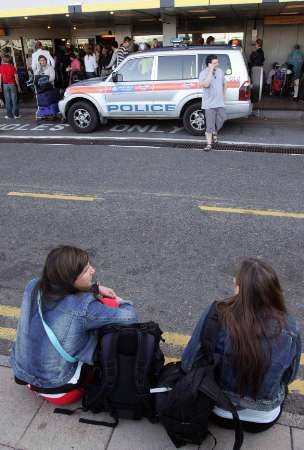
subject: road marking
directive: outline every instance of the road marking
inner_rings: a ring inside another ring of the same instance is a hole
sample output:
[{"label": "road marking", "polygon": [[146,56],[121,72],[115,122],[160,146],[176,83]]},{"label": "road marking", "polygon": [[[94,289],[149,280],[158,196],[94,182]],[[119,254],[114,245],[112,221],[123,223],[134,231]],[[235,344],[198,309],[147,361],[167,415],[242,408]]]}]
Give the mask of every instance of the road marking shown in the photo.
[{"label": "road marking", "polygon": [[42,193],[20,192],[10,192],[6,195],[10,196],[19,197],[29,197],[33,198],[50,199],[64,200],[75,201],[83,201],[92,202],[96,200],[96,196],[81,196],[65,194],[50,194]]},{"label": "road marking", "polygon": [[300,395],[304,395],[304,380],[298,379],[297,379],[289,385],[288,388],[291,392],[296,392],[302,394]]},{"label": "road marking", "polygon": [[[181,334],[168,332],[164,332],[163,335],[166,344],[176,347],[184,348],[187,344],[189,342],[190,336]],[[0,316],[8,317],[16,319],[20,317],[20,308],[6,305],[0,305]],[[16,329],[12,328],[0,327],[0,339],[3,339],[14,342],[16,338]],[[304,380],[297,379],[289,385],[290,392],[297,392],[304,396]],[[176,362],[180,360],[180,358],[169,356],[165,356],[165,363]],[[300,364],[304,367],[304,353],[301,354]]]},{"label": "road marking", "polygon": [[12,328],[6,328],[0,327],[0,339],[3,339],[11,341],[15,341],[16,337],[16,329]]},{"label": "road marking", "polygon": [[176,333],[164,332],[162,337],[165,339],[165,343],[171,345],[181,347],[185,347],[189,341],[190,337],[190,336]]},{"label": "road marking", "polygon": [[205,205],[200,205],[199,207],[202,211],[209,212],[218,212],[236,214],[255,215],[262,216],[283,217],[299,219],[304,219],[304,213],[295,213],[283,211],[267,210],[244,209],[243,208],[221,207]]},{"label": "road marking", "polygon": [[20,309],[19,307],[15,307],[3,305],[0,305],[0,316],[4,316],[8,317],[19,318],[20,316]]}]

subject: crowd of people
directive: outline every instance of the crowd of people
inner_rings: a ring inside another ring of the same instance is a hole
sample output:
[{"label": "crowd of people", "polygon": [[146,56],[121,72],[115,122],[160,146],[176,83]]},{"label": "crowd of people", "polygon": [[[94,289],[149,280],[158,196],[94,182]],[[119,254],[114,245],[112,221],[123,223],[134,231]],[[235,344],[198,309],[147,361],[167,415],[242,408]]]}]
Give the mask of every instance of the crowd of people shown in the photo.
[{"label": "crowd of people", "polygon": [[[26,386],[51,403],[58,404],[68,404],[80,399],[84,393],[90,371],[96,363],[94,357],[98,342],[96,331],[108,324],[128,325],[138,322],[137,312],[132,302],[120,299],[112,289],[92,282],[95,273],[86,251],[70,246],[62,246],[54,249],[48,254],[41,276],[30,281],[25,288],[16,338],[10,359],[16,382]],[[220,326],[216,339],[215,352],[218,358],[218,365],[215,373],[216,381],[237,408],[245,431],[258,432],[271,427],[279,418],[286,395],[288,384],[294,380],[298,370],[301,356],[301,341],[298,323],[288,312],[282,288],[276,273],[270,265],[258,259],[248,257],[241,264],[234,278],[234,292],[226,299],[216,302]],[[202,312],[181,360],[181,367],[185,374],[199,366],[204,345],[202,332],[210,306]],[[229,428],[232,424],[232,414],[216,406],[213,411],[216,422],[220,425]],[[57,343],[50,335],[50,329],[55,332]],[[168,308],[168,315],[175,311]]]}]

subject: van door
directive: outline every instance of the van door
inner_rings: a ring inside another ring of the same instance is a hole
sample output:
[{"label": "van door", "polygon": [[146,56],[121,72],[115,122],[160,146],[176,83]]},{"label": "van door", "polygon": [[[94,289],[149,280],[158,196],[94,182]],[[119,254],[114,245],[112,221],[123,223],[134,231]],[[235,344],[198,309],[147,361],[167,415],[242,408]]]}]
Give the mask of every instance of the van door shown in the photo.
[{"label": "van door", "polygon": [[177,109],[180,104],[183,103],[186,96],[191,95],[197,91],[198,84],[196,78],[196,54],[165,54],[157,56],[156,78],[154,90],[155,90],[155,99],[162,104],[165,105],[162,115],[176,117],[177,115]]},{"label": "van door", "polygon": [[155,56],[143,56],[128,58],[125,62],[116,72],[121,81],[114,82],[110,79],[108,83],[107,90],[108,91],[105,95],[107,111],[110,117],[145,117],[150,115],[154,115],[153,106],[154,93],[153,90],[153,80]]}]

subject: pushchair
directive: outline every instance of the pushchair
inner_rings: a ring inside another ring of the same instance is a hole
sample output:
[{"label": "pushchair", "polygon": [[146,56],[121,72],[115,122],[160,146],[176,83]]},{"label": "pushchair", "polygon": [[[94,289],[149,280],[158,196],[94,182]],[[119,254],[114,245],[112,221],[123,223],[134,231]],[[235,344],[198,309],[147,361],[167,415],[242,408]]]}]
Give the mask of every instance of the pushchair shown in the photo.
[{"label": "pushchair", "polygon": [[36,75],[28,81],[27,86],[32,88],[35,94],[37,104],[36,119],[54,119],[58,117],[59,113],[58,102],[60,98],[59,90],[53,87],[53,86],[49,81],[49,77],[46,75]]},{"label": "pushchair", "polygon": [[279,65],[276,62],[273,66],[271,80],[270,91],[270,95],[274,95],[273,94],[281,96],[285,95],[285,96],[289,95],[291,87],[292,81],[292,75],[293,73],[291,68],[286,64]]}]

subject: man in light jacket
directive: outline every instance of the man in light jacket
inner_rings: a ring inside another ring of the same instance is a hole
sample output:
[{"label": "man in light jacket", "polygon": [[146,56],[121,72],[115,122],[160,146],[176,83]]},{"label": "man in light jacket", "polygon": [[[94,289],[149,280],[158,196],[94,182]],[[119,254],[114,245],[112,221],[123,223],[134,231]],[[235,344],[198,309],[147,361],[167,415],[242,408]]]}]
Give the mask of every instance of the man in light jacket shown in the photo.
[{"label": "man in light jacket", "polygon": [[40,56],[44,56],[47,60],[47,64],[55,68],[55,62],[53,58],[48,50],[44,50],[41,42],[39,41],[38,41],[35,46],[35,51],[32,56],[32,69],[34,73],[39,69],[39,65],[38,60]]}]

